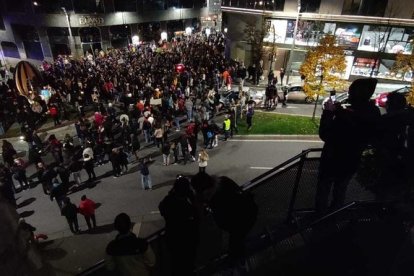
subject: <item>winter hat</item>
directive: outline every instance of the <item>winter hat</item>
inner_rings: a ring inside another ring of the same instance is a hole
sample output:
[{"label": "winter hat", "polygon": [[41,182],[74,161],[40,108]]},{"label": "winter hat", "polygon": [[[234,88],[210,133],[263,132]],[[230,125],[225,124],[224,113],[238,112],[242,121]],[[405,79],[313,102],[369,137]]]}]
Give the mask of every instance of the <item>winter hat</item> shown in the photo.
[{"label": "winter hat", "polygon": [[349,100],[351,103],[361,103],[368,102],[375,90],[378,80],[373,78],[367,78],[365,79],[358,79],[356,80],[350,85],[348,93],[349,95]]}]

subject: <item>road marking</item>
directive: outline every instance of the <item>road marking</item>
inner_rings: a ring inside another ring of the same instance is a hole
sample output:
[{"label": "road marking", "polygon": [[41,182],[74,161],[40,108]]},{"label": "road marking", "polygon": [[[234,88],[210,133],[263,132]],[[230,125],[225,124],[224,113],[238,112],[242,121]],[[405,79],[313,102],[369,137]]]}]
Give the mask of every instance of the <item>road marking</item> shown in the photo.
[{"label": "road marking", "polygon": [[250,169],[265,170],[269,170],[273,168],[271,167],[250,167]]},{"label": "road marking", "polygon": [[284,139],[280,140],[268,140],[270,139],[264,140],[254,139],[250,140],[236,139],[231,139],[226,141],[230,142],[228,141],[233,142],[231,141],[236,142],[293,142],[297,143],[300,142],[319,143],[323,143],[322,141],[312,140],[288,140]]}]

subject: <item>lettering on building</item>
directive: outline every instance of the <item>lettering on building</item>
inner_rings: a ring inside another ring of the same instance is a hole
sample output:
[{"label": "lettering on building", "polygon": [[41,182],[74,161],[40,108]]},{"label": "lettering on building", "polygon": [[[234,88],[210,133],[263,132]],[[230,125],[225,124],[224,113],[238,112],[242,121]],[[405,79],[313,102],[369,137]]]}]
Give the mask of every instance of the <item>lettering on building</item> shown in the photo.
[{"label": "lettering on building", "polygon": [[83,16],[79,18],[79,24],[83,26],[96,26],[103,25],[104,23],[104,18],[98,17],[87,16]]}]

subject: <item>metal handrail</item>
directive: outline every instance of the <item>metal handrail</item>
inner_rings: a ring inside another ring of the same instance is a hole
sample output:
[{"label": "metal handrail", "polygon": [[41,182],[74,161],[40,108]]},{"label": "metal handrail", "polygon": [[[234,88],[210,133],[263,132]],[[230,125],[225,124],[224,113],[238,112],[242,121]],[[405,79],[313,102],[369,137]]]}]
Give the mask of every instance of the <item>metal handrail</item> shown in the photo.
[{"label": "metal handrail", "polygon": [[272,176],[285,170],[287,166],[291,167],[290,166],[299,162],[304,158],[307,158],[308,154],[312,152],[320,152],[323,150],[320,148],[309,148],[311,149],[304,150],[299,154],[293,157],[273,168],[256,177],[242,185],[242,189],[244,190],[248,190],[258,185],[271,176]]}]

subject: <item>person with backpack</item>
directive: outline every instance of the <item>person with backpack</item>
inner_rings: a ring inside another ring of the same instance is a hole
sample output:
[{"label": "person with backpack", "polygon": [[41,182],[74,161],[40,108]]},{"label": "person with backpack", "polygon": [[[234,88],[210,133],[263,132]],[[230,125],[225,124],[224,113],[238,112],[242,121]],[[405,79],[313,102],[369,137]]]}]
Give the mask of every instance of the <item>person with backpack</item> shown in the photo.
[{"label": "person with backpack", "polygon": [[141,176],[141,181],[142,189],[145,190],[152,190],[152,187],[151,178],[148,166],[145,160],[141,160],[139,165],[138,168],[140,172]]}]

